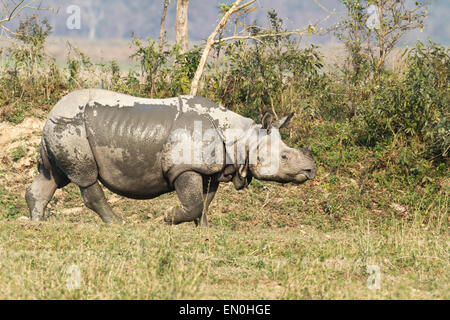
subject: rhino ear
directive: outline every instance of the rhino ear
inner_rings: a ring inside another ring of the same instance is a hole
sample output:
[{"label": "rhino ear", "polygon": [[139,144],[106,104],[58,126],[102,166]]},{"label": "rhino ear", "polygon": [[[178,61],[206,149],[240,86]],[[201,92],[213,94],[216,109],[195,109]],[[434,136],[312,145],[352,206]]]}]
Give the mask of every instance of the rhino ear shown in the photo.
[{"label": "rhino ear", "polygon": [[279,120],[275,121],[272,125],[274,127],[278,129],[284,128],[289,122],[292,118],[294,114],[295,113],[292,113],[287,116],[286,116]]},{"label": "rhino ear", "polygon": [[262,120],[262,128],[265,129],[270,129],[268,128],[272,125],[274,117],[270,112],[266,112],[263,117]]}]

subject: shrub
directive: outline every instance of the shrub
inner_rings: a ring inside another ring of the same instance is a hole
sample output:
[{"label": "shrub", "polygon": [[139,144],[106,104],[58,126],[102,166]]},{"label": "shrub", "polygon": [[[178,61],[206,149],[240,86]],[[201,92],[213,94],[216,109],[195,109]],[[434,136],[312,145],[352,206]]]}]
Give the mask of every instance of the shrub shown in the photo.
[{"label": "shrub", "polygon": [[[305,49],[301,49],[299,39],[288,35],[267,37],[256,40],[250,43],[240,40],[218,47],[217,57],[223,50],[223,57],[217,61],[217,65],[210,65],[206,79],[203,94],[219,102],[230,109],[237,110],[245,115],[255,118],[265,110],[269,110],[276,114],[284,114],[298,109],[303,106],[308,105],[308,98],[312,96],[311,91],[316,92],[323,84],[324,75],[320,74],[323,63],[316,46],[311,46]],[[272,29],[263,32],[274,33],[281,33],[285,31],[282,21],[275,12],[268,12],[268,18]],[[255,26],[251,29],[253,37],[260,34],[262,30]]]},{"label": "shrub", "polygon": [[449,69],[450,63],[447,49],[432,43],[426,48],[420,41],[417,46],[408,52],[404,69],[401,75],[396,75],[386,71],[375,81],[369,82],[364,90],[371,91],[370,97],[367,102],[362,101],[359,108],[358,117],[355,121],[359,131],[360,142],[369,146],[374,146],[377,142],[395,139],[399,135],[403,136],[406,140],[413,139],[425,144],[424,156],[442,161],[447,156],[449,147],[449,134],[450,130],[448,112],[449,98],[448,89]]},{"label": "shrub", "polygon": [[6,62],[2,70],[0,70],[0,104],[1,108],[0,113],[2,118],[11,122],[18,123],[22,121],[26,113],[32,107],[51,104],[57,101],[60,97],[65,86],[60,70],[56,65],[54,59],[48,57],[44,50],[45,41],[51,31],[51,27],[46,19],[41,21],[34,15],[21,22],[16,32],[15,41],[11,47],[5,50]]},{"label": "shrub", "polygon": [[425,46],[420,42],[408,53],[404,84],[406,88],[406,92],[401,111],[404,115],[402,130],[408,135],[417,137],[426,144],[428,151],[428,155],[443,159],[448,156],[448,151],[450,147],[450,129],[449,112],[450,98],[448,85],[450,78],[450,58],[448,49],[442,46],[435,44],[430,41],[430,46]]},{"label": "shrub", "polygon": [[[277,36],[256,38],[250,41],[238,41],[217,45],[215,59],[210,60],[204,75],[204,85],[199,93],[243,115],[256,119],[264,111],[272,111],[278,118],[294,111],[298,115],[291,124],[289,134],[285,130],[281,133],[294,144],[302,144],[305,138],[316,139],[317,160],[328,170],[337,172],[349,158],[356,158],[355,154],[374,156],[369,166],[375,180],[383,183],[395,179],[405,183],[427,183],[432,181],[434,173],[443,175],[447,173],[449,142],[448,88],[450,63],[448,49],[433,43],[426,46],[419,42],[414,48],[406,52],[402,67],[392,71],[386,70],[377,61],[368,59],[369,52],[351,29],[352,21],[362,23],[365,18],[361,1],[346,1],[348,8],[357,10],[341,25],[349,58],[341,68],[325,67],[317,46],[302,47],[298,37],[282,35],[287,29],[275,12],[268,12],[269,28],[263,28],[255,24],[248,27],[254,37],[263,32],[277,34]],[[163,98],[187,94],[203,48],[197,47],[181,55],[177,45],[160,47],[151,38],[146,41],[132,39],[136,50],[131,57],[139,63],[140,70],[129,70],[128,74],[122,74],[117,61],[98,64],[92,63],[88,56],[76,48],[70,48],[65,69],[59,68],[53,59],[46,56],[43,50],[45,40],[51,30],[45,20],[41,22],[34,16],[20,25],[16,44],[5,52],[8,62],[5,68],[0,71],[0,114],[3,119],[16,123],[21,122],[28,113],[41,105],[52,105],[70,90],[89,87],[99,87],[138,96]],[[363,30],[367,36],[374,36],[373,31]],[[243,21],[241,16],[235,20],[235,26]],[[419,15],[415,21],[422,21]],[[365,38],[370,42],[375,38]]]},{"label": "shrub", "polygon": [[170,46],[166,49],[160,49],[152,39],[148,38],[146,45],[140,39],[133,39],[133,44],[138,48],[131,57],[135,59],[140,63],[141,71],[141,76],[145,79],[143,87],[145,95],[151,97],[166,97],[180,95],[189,93],[190,84],[198,65],[200,59],[201,51],[201,47],[195,47],[183,54],[179,54],[179,45]]}]

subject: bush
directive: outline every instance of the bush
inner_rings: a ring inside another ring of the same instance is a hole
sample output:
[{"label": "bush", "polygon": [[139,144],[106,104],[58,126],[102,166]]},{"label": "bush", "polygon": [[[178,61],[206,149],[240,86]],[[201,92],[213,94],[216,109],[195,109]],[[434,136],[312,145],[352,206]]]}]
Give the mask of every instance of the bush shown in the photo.
[{"label": "bush", "polygon": [[358,124],[359,138],[360,142],[371,147],[382,141],[390,141],[401,136],[407,141],[418,141],[427,147],[423,155],[441,162],[448,155],[450,130],[448,112],[449,99],[448,86],[450,64],[448,50],[432,43],[427,47],[419,42],[416,47],[409,51],[402,74],[396,75],[386,71],[375,81],[367,83],[363,91],[371,91],[370,97],[366,102],[362,101],[358,111],[358,117],[354,121]]},{"label": "bush", "polygon": [[[232,110],[237,110],[247,116],[255,118],[264,111],[271,111],[276,114],[285,114],[306,106],[312,91],[316,92],[322,85],[324,76],[319,73],[324,64],[316,46],[311,46],[305,49],[301,49],[299,40],[290,36],[276,36],[272,37],[261,38],[250,44],[241,40],[218,47],[217,57],[223,50],[223,57],[214,65],[210,65],[205,82],[205,87],[202,93]],[[264,32],[275,33],[280,33],[284,32],[283,22],[275,12],[269,12],[268,17],[271,29]],[[261,33],[259,28],[253,26],[251,35],[255,36]]]},{"label": "bush", "polygon": [[[382,183],[395,179],[405,183],[427,183],[433,180],[433,175],[447,175],[449,140],[448,88],[450,63],[447,49],[431,42],[427,47],[419,42],[414,48],[406,52],[402,67],[394,71],[384,70],[381,65],[377,68],[367,58],[367,49],[349,33],[345,42],[349,58],[341,68],[325,67],[317,46],[301,47],[299,37],[282,35],[263,37],[249,41],[236,41],[215,46],[216,56],[208,63],[204,76],[204,84],[199,93],[232,110],[256,120],[265,111],[272,111],[278,118],[294,111],[297,115],[289,129],[289,135],[284,130],[281,134],[293,144],[304,144],[305,138],[316,140],[317,159],[326,170],[337,171],[349,159],[365,159],[373,155],[369,166],[375,180]],[[92,63],[88,56],[74,48],[68,52],[66,68],[61,69],[43,51],[45,40],[51,30],[45,20],[41,22],[34,16],[20,25],[16,45],[4,52],[9,62],[0,73],[0,114],[3,119],[19,124],[29,113],[42,105],[50,106],[69,91],[89,87],[99,87],[137,96],[161,98],[187,94],[201,55],[202,47],[196,47],[181,55],[178,46],[159,46],[151,38],[146,41],[132,39],[136,50],[131,57],[139,63],[140,70],[129,70],[128,74],[122,74],[116,61],[98,64]],[[281,34],[286,30],[282,21],[275,12],[268,12],[269,30],[253,24],[250,28],[253,37],[265,33]],[[351,24],[344,25],[347,31]],[[353,0],[348,4],[358,4]]]},{"label": "bush", "polygon": [[450,59],[448,49],[430,42],[430,45],[426,47],[419,41],[415,48],[410,51],[407,60],[407,66],[404,83],[406,90],[402,111],[404,115],[404,126],[401,128],[406,135],[413,136],[417,136],[420,140],[426,144],[429,156],[436,157],[443,159],[448,155],[448,151],[450,147],[450,129],[449,112],[450,98],[448,85],[450,78]]},{"label": "bush", "polygon": [[21,22],[16,32],[16,40],[11,47],[5,50],[6,58],[6,64],[0,71],[0,104],[1,108],[0,112],[2,119],[17,123],[21,122],[28,110],[37,106],[46,106],[56,102],[60,98],[65,86],[61,73],[54,60],[46,55],[44,49],[45,40],[51,31],[51,27],[45,19],[41,21],[36,16],[32,16]]},{"label": "bush", "polygon": [[141,71],[141,75],[145,80],[143,87],[145,95],[151,97],[170,97],[189,93],[190,83],[193,78],[199,62],[202,48],[196,47],[183,54],[179,54],[179,45],[172,46],[166,49],[160,48],[156,44],[152,39],[148,38],[147,43],[143,44],[141,40],[137,39],[133,39],[133,44],[136,46],[137,50],[131,57],[135,59],[140,63]]}]

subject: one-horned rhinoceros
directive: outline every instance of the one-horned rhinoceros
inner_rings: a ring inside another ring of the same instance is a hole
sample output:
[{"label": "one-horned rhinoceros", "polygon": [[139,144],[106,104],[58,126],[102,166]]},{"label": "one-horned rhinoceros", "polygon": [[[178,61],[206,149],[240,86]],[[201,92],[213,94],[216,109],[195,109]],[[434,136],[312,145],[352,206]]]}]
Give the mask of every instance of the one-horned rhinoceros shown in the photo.
[{"label": "one-horned rhinoceros", "polygon": [[266,114],[260,124],[215,104],[206,98],[190,96],[184,96],[159,100],[135,97],[99,89],[87,89],[70,93],[59,101],[51,111],[44,128],[38,165],[39,174],[27,190],[26,199],[32,220],[38,221],[44,219],[44,210],[56,190],[72,182],[79,186],[83,200],[86,206],[97,213],[104,222],[122,222],[121,218],[114,214],[107,202],[98,181],[114,193],[134,199],[150,199],[175,190],[182,205],[168,210],[164,217],[165,223],[174,224],[191,221],[207,225],[206,213],[220,182],[232,181],[237,190],[247,186],[253,178],[270,181],[302,183],[315,177],[316,169],[310,148],[298,150],[287,147],[281,140],[279,131],[290,119],[292,115],[273,122],[273,116]]}]

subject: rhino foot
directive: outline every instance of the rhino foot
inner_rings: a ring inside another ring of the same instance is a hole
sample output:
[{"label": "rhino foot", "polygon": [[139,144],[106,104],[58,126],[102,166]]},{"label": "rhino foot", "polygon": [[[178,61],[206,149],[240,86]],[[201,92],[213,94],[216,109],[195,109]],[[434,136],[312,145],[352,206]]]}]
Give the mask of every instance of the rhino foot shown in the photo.
[{"label": "rhino foot", "polygon": [[202,207],[200,204],[199,206],[195,206],[192,210],[187,210],[183,208],[179,207],[172,207],[164,216],[164,220],[166,224],[172,225],[176,225],[181,223],[186,222],[194,221],[200,217],[202,212]]}]

